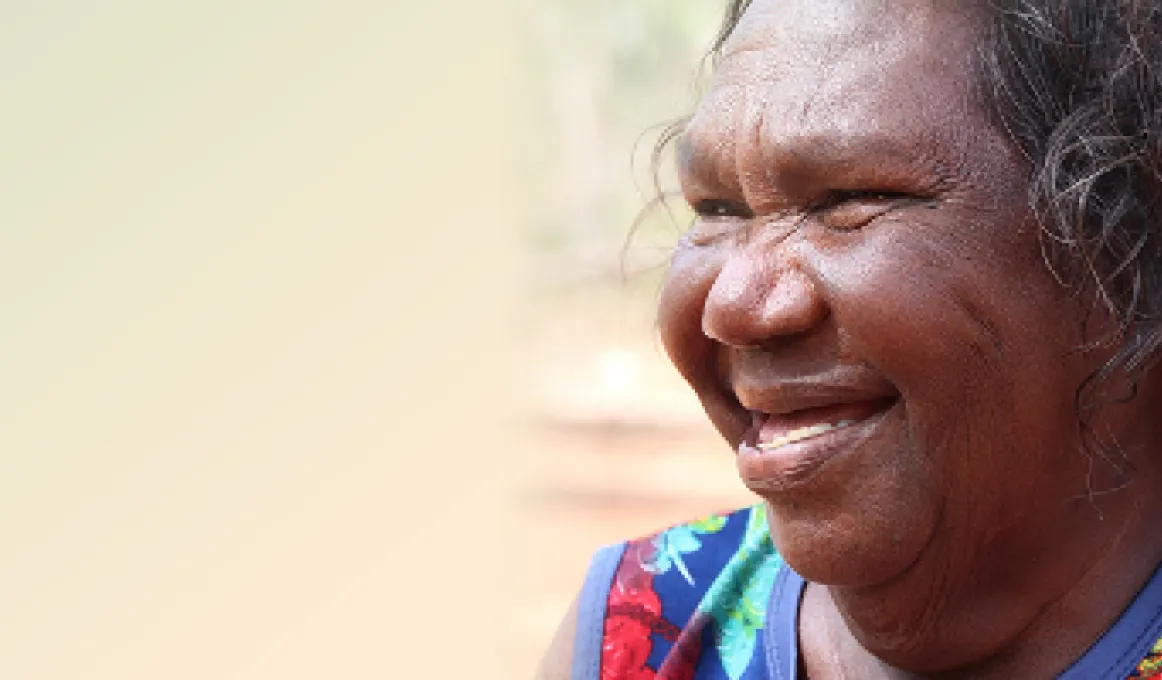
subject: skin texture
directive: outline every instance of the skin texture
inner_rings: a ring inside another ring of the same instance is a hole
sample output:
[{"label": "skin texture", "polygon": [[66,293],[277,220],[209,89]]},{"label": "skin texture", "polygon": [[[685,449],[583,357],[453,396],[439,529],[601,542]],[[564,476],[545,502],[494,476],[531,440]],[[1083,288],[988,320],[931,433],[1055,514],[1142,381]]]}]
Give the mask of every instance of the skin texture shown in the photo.
[{"label": "skin texture", "polygon": [[1082,342],[1079,307],[1044,266],[1035,225],[1027,208],[1028,167],[973,93],[972,55],[981,20],[956,4],[907,0],[760,0],[752,6],[726,45],[712,86],[679,143],[683,191],[700,216],[675,253],[659,309],[664,346],[732,448],[744,443],[754,413],[889,397],[892,405],[820,465],[791,465],[739,456],[743,480],[767,502],[774,541],[790,565],[813,583],[804,601],[800,634],[809,677],[1047,677],[1070,665],[1116,617],[1162,558],[1162,542],[1148,521],[1159,507],[1157,407],[1162,401],[1157,378],[1149,375],[1133,403],[1107,409],[1098,426],[1114,436],[1137,469],[1129,482],[1083,452],[1073,402],[1076,388],[1107,356],[1074,351]]}]

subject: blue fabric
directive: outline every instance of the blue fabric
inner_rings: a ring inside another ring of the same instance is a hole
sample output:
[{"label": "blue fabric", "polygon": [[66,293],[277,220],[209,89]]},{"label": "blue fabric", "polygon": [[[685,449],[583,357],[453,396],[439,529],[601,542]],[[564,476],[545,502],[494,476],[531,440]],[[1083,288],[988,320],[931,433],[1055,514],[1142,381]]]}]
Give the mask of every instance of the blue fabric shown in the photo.
[{"label": "blue fabric", "polygon": [[628,542],[608,593],[601,661],[601,680],[768,680],[762,631],[769,594],[783,563],[771,542],[763,506],[753,506],[727,514],[713,515]]},{"label": "blue fabric", "polygon": [[627,544],[623,542],[597,550],[592,559],[578,599],[577,622],[574,641],[571,676],[573,680],[599,680],[603,632],[606,615],[607,596],[615,573]]},{"label": "blue fabric", "polygon": [[[803,592],[805,588],[805,581],[787,565],[776,576],[767,610],[767,619],[764,629],[764,633],[767,655],[767,670],[772,680],[796,680],[798,665],[798,613]],[[785,625],[777,624],[785,621]]]},{"label": "blue fabric", "polygon": [[[725,526],[713,535],[699,536],[700,550],[682,555],[682,568],[673,567],[662,570],[654,576],[653,586],[661,601],[663,618],[671,622],[686,622],[691,621],[709,586],[723,571],[743,538],[748,518],[746,513],[734,513],[727,516]],[[714,642],[714,631],[708,627],[701,632],[704,642],[698,668],[708,668],[721,664]],[[651,667],[658,668],[671,651],[674,641],[665,639],[663,635],[656,632],[653,636],[653,647],[648,662]]]},{"label": "blue fabric", "polygon": [[1132,673],[1139,662],[1162,636],[1162,568],[1158,568],[1153,575],[1115,624],[1076,662],[1059,676],[1059,680],[1090,680],[1096,678],[1126,678]]}]

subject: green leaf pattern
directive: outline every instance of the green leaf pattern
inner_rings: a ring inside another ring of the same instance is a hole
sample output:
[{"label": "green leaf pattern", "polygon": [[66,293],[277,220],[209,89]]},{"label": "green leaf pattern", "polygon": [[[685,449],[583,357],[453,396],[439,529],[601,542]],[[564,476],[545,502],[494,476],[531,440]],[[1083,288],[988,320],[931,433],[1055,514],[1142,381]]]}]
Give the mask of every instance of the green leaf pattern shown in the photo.
[{"label": "green leaf pattern", "polygon": [[643,568],[653,574],[663,574],[676,567],[690,586],[694,586],[694,580],[685,563],[682,556],[696,551],[701,548],[701,542],[697,536],[715,533],[722,530],[726,523],[726,517],[721,515],[712,515],[701,520],[671,528],[658,534],[654,540],[655,551],[651,559],[643,563]]},{"label": "green leaf pattern", "polygon": [[767,601],[782,561],[772,545],[763,505],[750,508],[746,531],[739,549],[702,598],[698,610],[712,617],[717,626],[716,646],[727,675],[734,680],[740,678],[749,664],[754,653],[758,632],[764,624]]}]

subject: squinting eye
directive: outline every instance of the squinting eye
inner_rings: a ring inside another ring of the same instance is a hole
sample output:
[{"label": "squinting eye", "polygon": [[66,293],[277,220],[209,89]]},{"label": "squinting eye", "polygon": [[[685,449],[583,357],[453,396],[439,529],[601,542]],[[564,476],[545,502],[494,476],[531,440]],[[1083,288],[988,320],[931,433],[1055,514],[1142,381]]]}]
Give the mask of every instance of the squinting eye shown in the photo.
[{"label": "squinting eye", "polygon": [[696,214],[701,218],[707,219],[726,218],[750,219],[754,216],[752,211],[746,205],[731,201],[719,199],[706,199],[698,201],[692,206]]},{"label": "squinting eye", "polygon": [[904,202],[914,200],[915,197],[905,193],[886,191],[838,191],[830,194],[824,202],[815,208],[822,222],[827,228],[839,230],[854,230],[862,227]]}]

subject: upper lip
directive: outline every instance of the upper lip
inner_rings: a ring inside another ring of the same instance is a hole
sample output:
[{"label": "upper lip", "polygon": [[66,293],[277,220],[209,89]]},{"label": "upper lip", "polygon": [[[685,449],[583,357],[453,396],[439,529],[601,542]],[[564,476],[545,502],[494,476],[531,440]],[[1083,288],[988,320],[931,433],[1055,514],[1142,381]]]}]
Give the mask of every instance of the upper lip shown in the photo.
[{"label": "upper lip", "polygon": [[734,375],[731,380],[731,388],[740,405],[749,411],[773,415],[783,415],[808,409],[879,400],[898,397],[899,393],[891,383],[877,373],[866,368],[841,366],[815,375],[782,377]]}]

